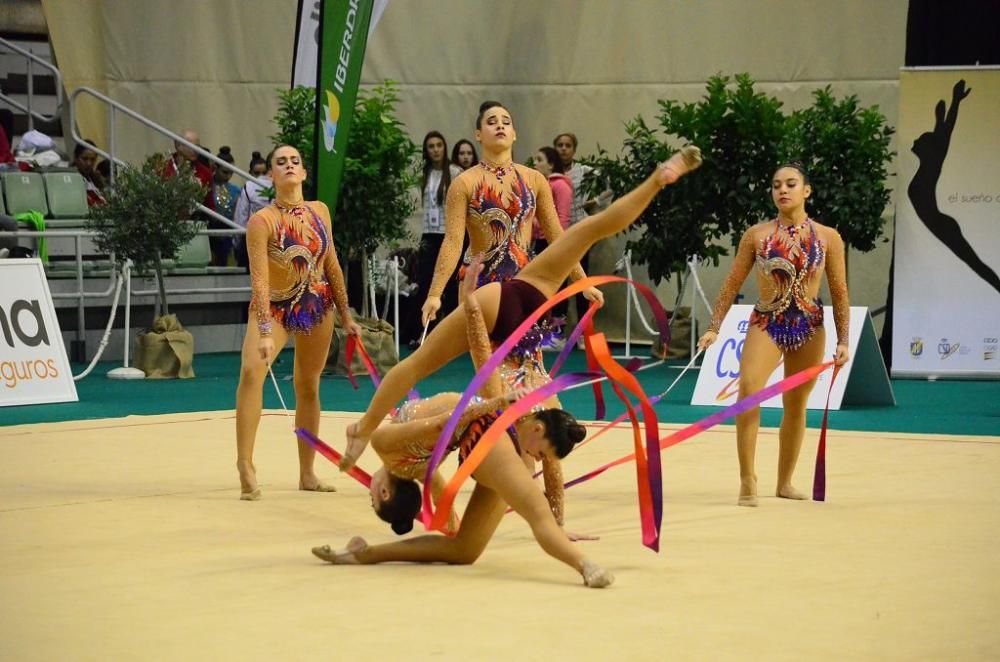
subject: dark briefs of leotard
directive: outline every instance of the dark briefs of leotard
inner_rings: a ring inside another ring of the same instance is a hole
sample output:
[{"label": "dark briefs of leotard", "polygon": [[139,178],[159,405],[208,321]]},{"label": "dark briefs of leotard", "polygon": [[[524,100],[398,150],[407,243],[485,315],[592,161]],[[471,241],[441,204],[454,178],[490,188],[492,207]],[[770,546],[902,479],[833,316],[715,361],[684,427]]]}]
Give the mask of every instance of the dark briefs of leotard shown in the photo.
[{"label": "dark briefs of leotard", "polygon": [[[536,288],[526,281],[515,279],[500,284],[501,291],[496,320],[493,329],[489,335],[490,340],[495,343],[504,342],[530,314],[547,301],[546,297]],[[551,321],[551,313],[547,311],[538,322]]]}]

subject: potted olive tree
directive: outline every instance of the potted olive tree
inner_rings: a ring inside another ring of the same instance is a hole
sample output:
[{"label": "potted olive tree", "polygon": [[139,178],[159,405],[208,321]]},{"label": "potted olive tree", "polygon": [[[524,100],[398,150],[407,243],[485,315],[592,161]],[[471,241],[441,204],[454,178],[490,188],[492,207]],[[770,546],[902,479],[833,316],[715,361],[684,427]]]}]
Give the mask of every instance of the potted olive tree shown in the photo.
[{"label": "potted olive tree", "polygon": [[684,269],[689,255],[716,263],[730,251],[717,241],[729,237],[734,247],[747,227],[774,214],[768,191],[774,168],[785,159],[803,162],[816,189],[808,209],[817,219],[838,229],[847,244],[863,252],[872,250],[883,229],[882,214],[891,194],[885,183],[887,167],[894,153],[888,148],[893,130],[877,107],[862,107],[855,96],[836,101],[828,87],[814,92],[814,105],[785,116],[781,102],[756,90],[752,77],[741,73],[733,78],[719,75],[708,79],[705,97],[693,104],[661,99],[657,128],[651,128],[641,116],[625,124],[628,136],[618,157],[599,149],[598,157],[587,161],[597,169],[586,185],[594,192],[609,185],[617,196],[638,184],[654,166],[685,142],[700,146],[705,163],[695,176],[684,178],[655,199],[637,223],[647,231],[628,243],[637,261],[648,265],[650,276],[657,283]]},{"label": "potted olive tree", "polygon": [[165,176],[167,155],[158,154],[150,157],[139,167],[124,167],[117,172],[114,186],[105,196],[108,203],[90,208],[86,227],[96,233],[95,244],[104,252],[114,255],[118,268],[130,260],[138,271],[153,269],[158,284],[161,315],[154,318],[150,329],[139,334],[136,364],[149,377],[193,377],[193,338],[169,312],[163,273],[163,260],[176,258],[180,250],[197,235],[199,225],[188,220],[205,192],[188,165],[183,162],[176,176]]}]

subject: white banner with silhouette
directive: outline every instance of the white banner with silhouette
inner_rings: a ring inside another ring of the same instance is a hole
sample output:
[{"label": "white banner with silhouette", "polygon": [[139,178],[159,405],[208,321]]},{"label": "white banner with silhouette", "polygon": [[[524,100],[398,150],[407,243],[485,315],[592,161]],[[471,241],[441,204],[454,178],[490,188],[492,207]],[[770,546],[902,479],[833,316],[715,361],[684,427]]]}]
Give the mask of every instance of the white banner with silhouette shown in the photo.
[{"label": "white banner with silhouette", "polygon": [[43,267],[40,259],[0,259],[0,406],[74,401],[78,398]]},{"label": "white banner with silhouette", "polygon": [[899,165],[896,216],[892,372],[894,376],[924,376],[983,377],[1000,376],[1000,166],[1000,68],[902,70],[900,78]]}]

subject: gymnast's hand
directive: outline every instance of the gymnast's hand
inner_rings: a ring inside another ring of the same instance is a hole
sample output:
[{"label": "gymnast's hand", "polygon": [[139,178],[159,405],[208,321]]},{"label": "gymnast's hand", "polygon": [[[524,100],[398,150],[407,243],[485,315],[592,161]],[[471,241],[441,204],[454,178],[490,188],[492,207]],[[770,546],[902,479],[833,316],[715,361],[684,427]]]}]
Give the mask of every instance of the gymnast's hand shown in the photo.
[{"label": "gymnast's hand", "polygon": [[598,289],[594,287],[590,287],[582,291],[582,295],[589,301],[598,303],[598,307],[603,307],[605,301],[603,293]]},{"label": "gymnast's hand", "polygon": [[586,534],[579,534],[563,530],[569,540],[572,542],[585,541],[594,541],[601,540],[599,536],[590,535]]},{"label": "gymnast's hand", "polygon": [[843,366],[849,359],[849,350],[847,344],[838,344],[835,351],[834,358],[834,362],[836,366]]},{"label": "gymnast's hand", "polygon": [[268,366],[270,366],[274,358],[275,352],[275,345],[272,336],[260,336],[258,343],[258,348],[259,354],[263,362]]},{"label": "gymnast's hand", "polygon": [[470,263],[468,264],[462,285],[462,289],[465,305],[470,308],[478,308],[479,304],[474,294],[478,286],[479,278],[483,270],[483,254],[479,253],[472,256]]},{"label": "gymnast's hand", "polygon": [[699,351],[704,351],[717,340],[718,335],[717,331],[709,330],[702,335],[698,342],[698,347]]},{"label": "gymnast's hand", "polygon": [[436,320],[437,313],[441,306],[441,301],[440,297],[432,296],[429,295],[426,299],[422,307],[422,323],[425,327],[430,321]]},{"label": "gymnast's hand", "polygon": [[355,336],[360,339],[362,335],[362,328],[352,319],[350,319],[343,324],[344,328],[347,334]]}]

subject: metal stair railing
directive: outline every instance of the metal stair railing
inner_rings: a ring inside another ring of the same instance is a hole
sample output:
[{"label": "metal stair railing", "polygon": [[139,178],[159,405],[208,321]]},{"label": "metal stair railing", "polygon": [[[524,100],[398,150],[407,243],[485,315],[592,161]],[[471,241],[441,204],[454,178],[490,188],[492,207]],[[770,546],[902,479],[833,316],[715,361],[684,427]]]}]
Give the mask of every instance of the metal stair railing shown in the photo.
[{"label": "metal stair railing", "polygon": [[[185,145],[215,164],[241,176],[248,181],[253,181],[264,187],[266,183],[238,167],[220,159],[206,150],[186,140],[181,136],[92,88],[84,87],[77,88],[71,93],[69,106],[71,134],[75,142],[80,143],[84,140],[77,132],[76,113],[76,105],[81,95],[86,95],[106,104],[108,108],[108,152],[93,146],[88,147],[111,162],[111,180],[113,184],[116,167],[130,165],[116,156],[116,137],[115,126],[116,114],[120,113],[134,120],[152,130],[178,143]],[[199,203],[197,209],[206,215],[232,228],[245,231],[246,230],[226,217]]]},{"label": "metal stair railing", "polygon": [[[49,62],[5,39],[0,38],[0,49],[5,49],[25,57],[27,61],[27,107],[0,90],[0,100],[26,113],[28,118],[29,130],[34,130],[34,119],[44,122],[54,122],[60,119],[62,108],[64,102],[63,93],[63,84],[61,74],[57,68]],[[34,88],[33,69],[36,65],[51,71],[55,78],[57,106],[53,115],[47,115],[33,110]],[[12,139],[12,135],[7,138]]]}]

